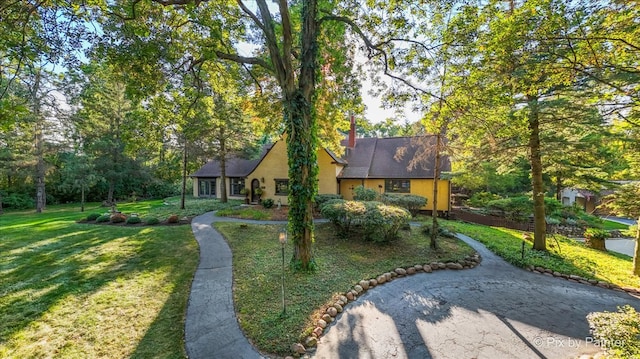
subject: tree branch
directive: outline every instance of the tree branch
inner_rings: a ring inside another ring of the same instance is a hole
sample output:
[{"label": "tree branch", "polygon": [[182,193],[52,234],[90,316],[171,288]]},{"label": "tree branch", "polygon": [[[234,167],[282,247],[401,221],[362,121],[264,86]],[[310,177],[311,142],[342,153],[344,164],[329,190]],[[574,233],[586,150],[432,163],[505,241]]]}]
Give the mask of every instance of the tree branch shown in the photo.
[{"label": "tree branch", "polygon": [[242,0],[237,0],[238,5],[239,5],[243,12],[245,12],[263,32],[267,32],[264,25],[256,15],[249,9],[246,6]]},{"label": "tree branch", "polygon": [[248,64],[257,65],[261,66],[266,69],[273,72],[274,70],[267,62],[262,59],[254,57],[246,57],[238,55],[232,54],[227,53],[215,50],[216,57],[223,59],[231,61],[242,64]]}]

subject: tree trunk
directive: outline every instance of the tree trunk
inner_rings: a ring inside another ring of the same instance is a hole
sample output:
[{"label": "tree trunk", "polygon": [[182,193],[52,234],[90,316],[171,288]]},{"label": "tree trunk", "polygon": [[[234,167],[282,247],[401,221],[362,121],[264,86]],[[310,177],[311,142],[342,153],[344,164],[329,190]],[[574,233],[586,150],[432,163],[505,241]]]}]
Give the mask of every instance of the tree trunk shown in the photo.
[{"label": "tree trunk", "polygon": [[640,218],[638,218],[637,223],[637,228],[635,242],[634,254],[633,263],[633,274],[636,276],[640,276]]},{"label": "tree trunk", "polygon": [[0,191],[0,193],[0,214],[3,214],[3,208],[2,195]]},{"label": "tree trunk", "polygon": [[560,174],[559,173],[556,177],[556,199],[561,202],[562,200],[562,178]]},{"label": "tree trunk", "polygon": [[438,201],[438,185],[440,173],[441,149],[441,135],[439,132],[436,136],[435,162],[433,187],[433,196],[432,227],[430,239],[430,248],[434,250],[438,248],[437,239],[439,232],[439,224],[437,219],[438,215],[437,209]]},{"label": "tree trunk", "polygon": [[85,208],[85,186],[83,183],[81,186],[81,212],[84,212]]},{"label": "tree trunk", "polygon": [[187,165],[188,161],[187,150],[187,143],[186,134],[185,136],[183,149],[182,168],[182,181],[181,194],[180,209],[184,210],[185,208],[186,187],[187,173]]},{"label": "tree trunk", "polygon": [[219,159],[221,166],[221,182],[220,186],[221,188],[221,192],[220,199],[223,204],[228,202],[226,186],[226,152],[224,134],[224,128],[221,128],[220,145],[220,154]]},{"label": "tree trunk", "polygon": [[294,250],[292,261],[294,267],[305,271],[312,270],[314,266],[312,252],[313,228],[314,230],[312,204],[317,186],[317,176],[318,172],[316,144],[316,128],[309,103],[299,94],[285,103],[285,115],[288,129],[287,148],[289,167],[289,221]]},{"label": "tree trunk", "polygon": [[546,225],[544,201],[544,194],[542,170],[542,163],[540,149],[540,130],[538,101],[538,97],[534,95],[527,95],[529,110],[529,114],[528,123],[530,132],[529,137],[530,162],[531,168],[534,209],[534,238],[533,249],[546,251]]},{"label": "tree trunk", "polygon": [[[317,188],[318,165],[317,160],[317,128],[313,111],[313,105],[315,90],[318,24],[316,19],[317,13],[317,0],[303,1],[302,14],[301,63],[297,90],[293,85],[294,75],[290,60],[292,56],[290,46],[292,39],[285,39],[284,44],[285,67],[289,71],[281,71],[279,78],[279,83],[285,95],[284,104],[284,114],[288,137],[287,142],[287,149],[289,169],[289,226],[294,246],[292,264],[294,268],[304,271],[310,271],[315,269],[312,252],[313,233],[314,229],[313,218],[313,201]],[[289,23],[285,31],[285,37],[291,37],[291,28]],[[270,49],[272,57],[277,55]]]},{"label": "tree trunk", "polygon": [[45,174],[45,170],[43,145],[43,119],[41,118],[40,103],[38,94],[40,83],[40,72],[38,71],[35,75],[35,79],[32,96],[34,109],[33,113],[35,117],[35,137],[36,163],[36,212],[40,213],[45,209],[46,203]]},{"label": "tree trunk", "polygon": [[109,182],[108,194],[107,199],[108,205],[111,206],[115,203],[114,199],[115,181],[112,179],[110,179]]}]

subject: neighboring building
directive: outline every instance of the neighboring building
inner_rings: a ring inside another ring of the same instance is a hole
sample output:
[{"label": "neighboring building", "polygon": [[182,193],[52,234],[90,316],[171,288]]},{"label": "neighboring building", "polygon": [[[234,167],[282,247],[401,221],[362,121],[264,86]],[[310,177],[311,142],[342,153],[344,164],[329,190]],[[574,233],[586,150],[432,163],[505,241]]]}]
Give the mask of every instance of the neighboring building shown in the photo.
[{"label": "neighboring building", "polygon": [[[352,119],[352,126],[345,144],[345,155],[339,157],[327,149],[319,149],[318,154],[318,194],[340,194],[346,199],[353,199],[353,189],[360,185],[374,189],[380,193],[402,193],[419,195],[429,199],[425,210],[433,210],[432,195],[433,191],[435,151],[426,151],[427,154],[421,164],[410,170],[408,165],[418,150],[423,151],[424,146],[410,137],[376,138],[355,138],[355,125]],[[276,203],[287,204],[288,186],[288,165],[285,140],[281,140],[270,146],[265,147],[260,158],[255,160],[248,160],[237,158],[228,159],[226,168],[228,197],[244,198],[240,191],[243,187],[248,189],[251,202],[257,202],[256,188],[262,189],[261,199],[272,198]],[[219,197],[221,172],[219,162],[211,160],[191,176],[194,180],[194,197]],[[439,180],[438,211],[446,212],[450,211],[450,182],[446,180]],[[442,156],[441,171],[450,171],[451,165],[447,156]],[[427,145],[433,147],[435,137],[426,137]]]},{"label": "neighboring building", "polygon": [[568,206],[577,206],[583,209],[586,213],[591,213],[595,212],[596,208],[600,203],[599,198],[594,192],[587,190],[583,189],[571,188],[564,188],[561,192],[561,201],[563,205]]}]

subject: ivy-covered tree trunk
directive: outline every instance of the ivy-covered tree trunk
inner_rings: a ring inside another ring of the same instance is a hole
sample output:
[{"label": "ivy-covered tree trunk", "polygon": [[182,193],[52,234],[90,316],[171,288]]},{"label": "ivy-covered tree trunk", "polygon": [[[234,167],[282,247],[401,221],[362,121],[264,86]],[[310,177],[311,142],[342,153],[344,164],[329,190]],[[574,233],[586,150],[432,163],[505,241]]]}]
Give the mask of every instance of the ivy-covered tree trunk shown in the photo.
[{"label": "ivy-covered tree trunk", "polygon": [[314,269],[312,249],[314,227],[312,205],[317,186],[318,167],[317,162],[317,138],[315,121],[310,103],[298,91],[292,99],[287,99],[285,105],[285,118],[288,132],[287,145],[289,172],[289,222],[294,248],[292,263],[294,267],[306,271]]},{"label": "ivy-covered tree trunk", "polygon": [[542,171],[542,164],[540,146],[540,126],[538,102],[538,97],[534,95],[528,95],[527,98],[529,110],[528,121],[529,131],[529,143],[532,183],[534,208],[534,238],[533,249],[546,251],[546,225],[544,201],[544,191]]},{"label": "ivy-covered tree trunk", "polygon": [[297,89],[287,86],[292,82],[286,74],[281,83],[283,88],[291,90],[285,92],[284,114],[287,127],[287,148],[289,167],[289,224],[294,245],[294,250],[292,261],[293,267],[304,271],[309,271],[315,268],[312,251],[313,235],[313,201],[317,188],[318,165],[317,160],[317,129],[315,115],[313,111],[313,103],[315,95],[315,80],[316,76],[318,24],[317,19],[317,4],[315,0],[303,1],[302,12],[301,66]]}]

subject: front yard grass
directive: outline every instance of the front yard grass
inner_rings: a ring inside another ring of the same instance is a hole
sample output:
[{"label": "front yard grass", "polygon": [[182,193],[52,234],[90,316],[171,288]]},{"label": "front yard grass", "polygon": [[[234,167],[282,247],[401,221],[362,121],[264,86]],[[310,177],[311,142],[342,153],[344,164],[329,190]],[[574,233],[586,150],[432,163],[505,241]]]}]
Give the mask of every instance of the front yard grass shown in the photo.
[{"label": "front yard grass", "polygon": [[282,308],[281,289],[282,262],[281,247],[278,241],[278,232],[284,227],[275,225],[256,225],[232,223],[216,223],[216,227],[226,238],[232,250],[233,256],[234,298],[241,327],[256,346],[265,352],[283,355],[290,354],[290,345],[302,339],[300,335],[320,317],[318,309],[327,304],[333,296],[347,291],[363,279],[369,279],[399,267],[404,267],[436,261],[455,261],[476,251],[464,243],[454,239],[440,239],[441,250],[436,252],[429,249],[429,240],[416,228],[402,233],[402,239],[389,244],[375,244],[355,238],[343,239],[336,237],[334,227],[328,223],[316,225],[314,255],[319,269],[313,274],[295,273],[288,268],[293,246],[289,242],[285,248],[286,275],[286,316],[281,317]]},{"label": "front yard grass", "polygon": [[442,221],[442,223],[453,231],[464,234],[484,244],[488,249],[497,254],[509,262],[519,267],[538,266],[550,269],[565,274],[572,274],[608,282],[621,286],[640,288],[640,278],[632,275],[632,257],[614,252],[604,252],[589,248],[582,243],[566,237],[557,235],[553,237],[548,234],[547,241],[548,252],[534,251],[530,242],[525,242],[525,256],[523,260],[521,255],[522,243],[522,232],[505,228],[484,226],[454,221]]},{"label": "front yard grass", "polygon": [[[79,205],[50,206],[41,214],[25,211],[8,212],[0,216],[0,330],[0,358],[109,358],[142,357],[169,358],[185,357],[184,342],[184,319],[191,281],[198,262],[198,249],[189,226],[127,227],[102,226],[75,223],[93,210],[106,210],[94,204],[84,212],[79,212]],[[135,210],[141,212],[162,205],[161,201],[149,203],[137,202]]]}]

